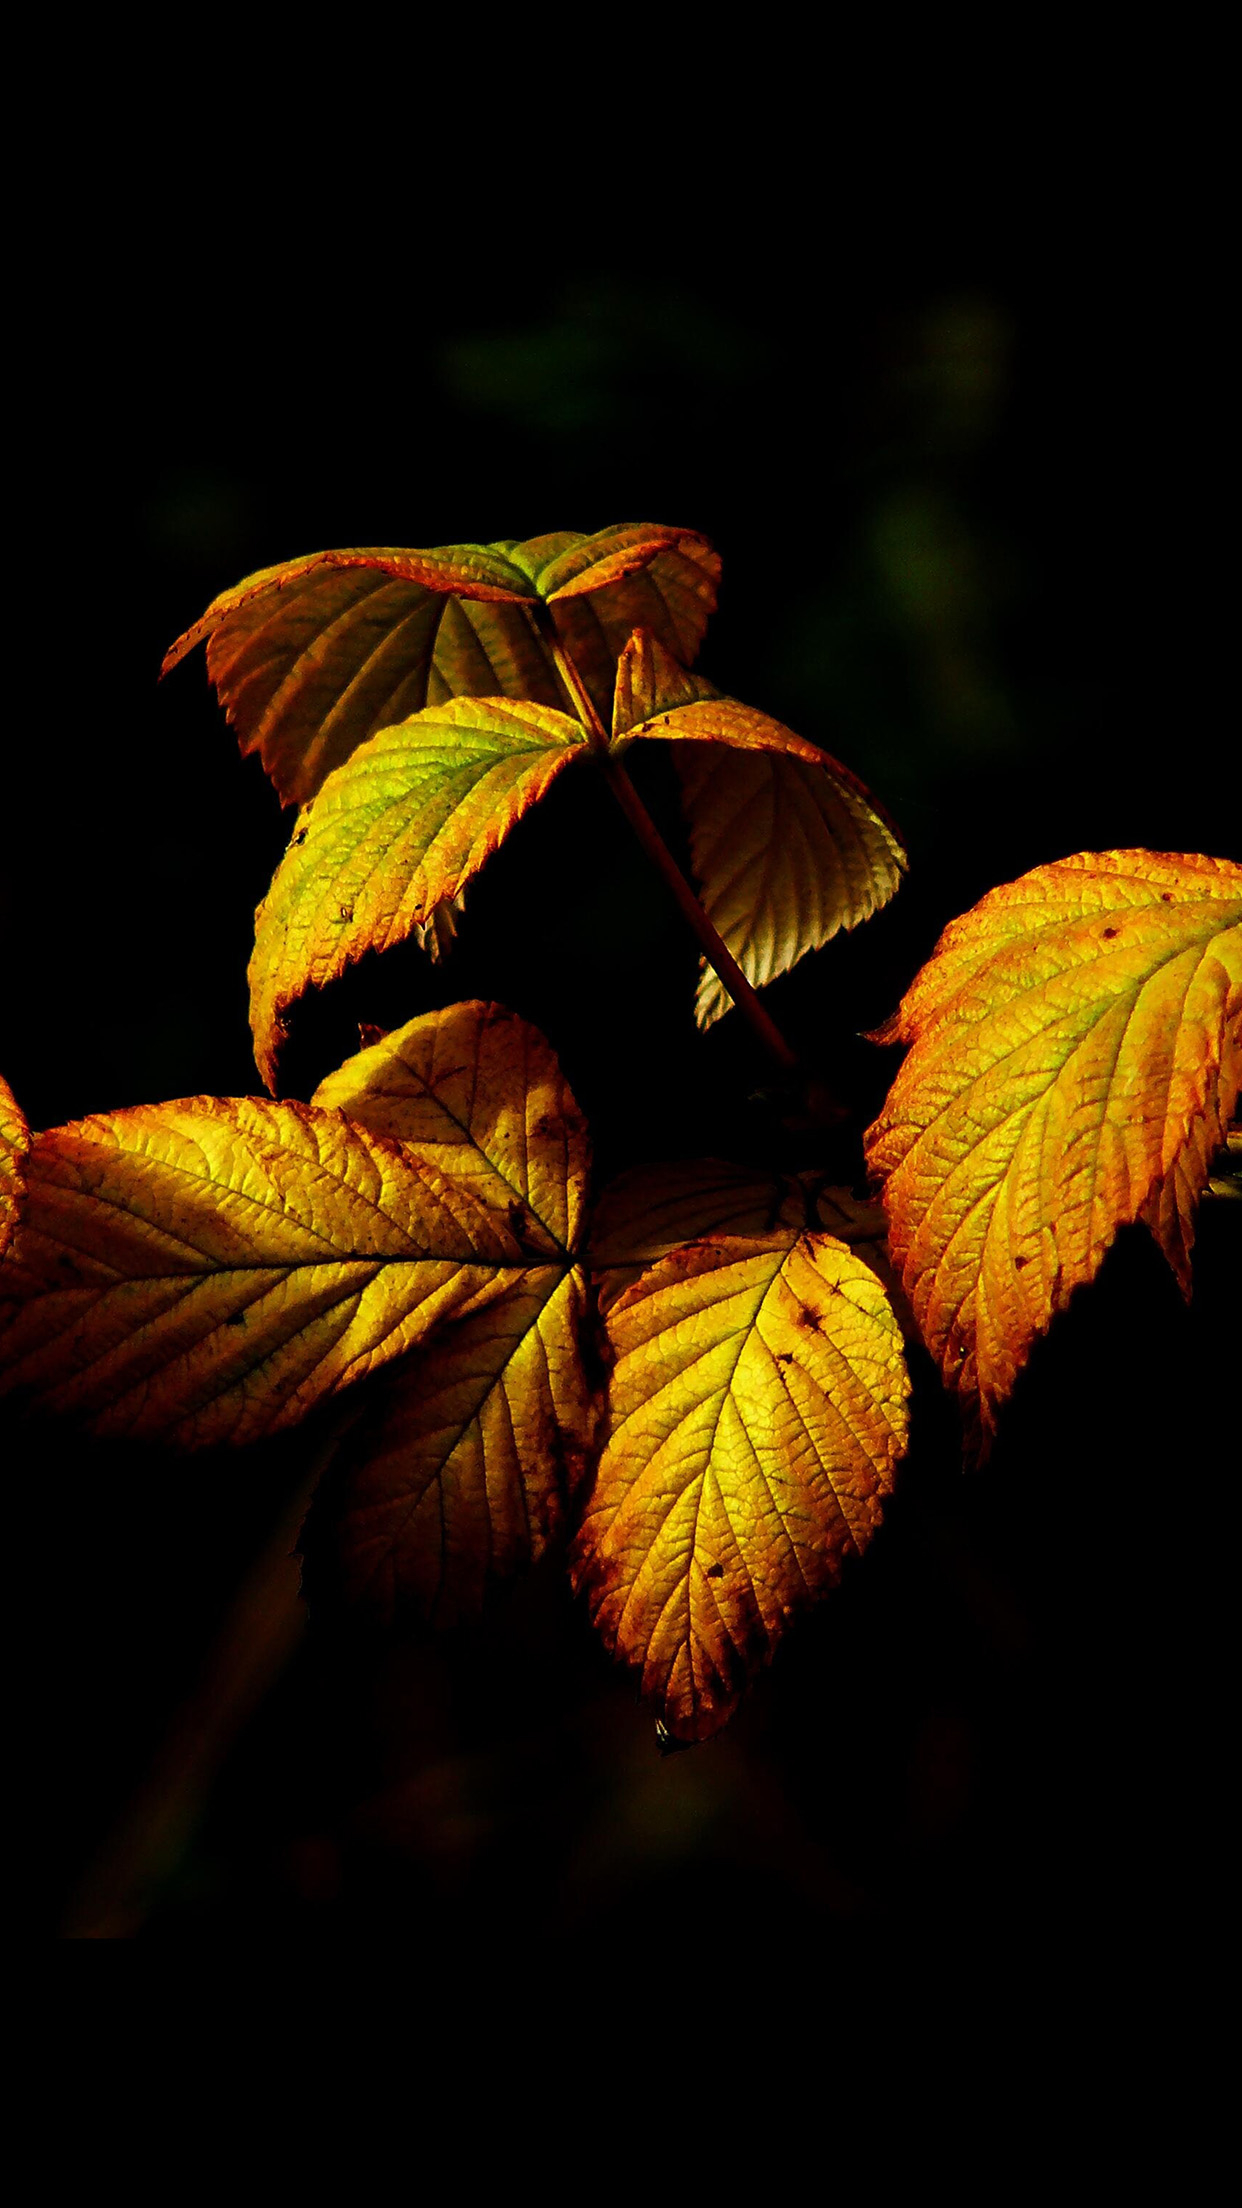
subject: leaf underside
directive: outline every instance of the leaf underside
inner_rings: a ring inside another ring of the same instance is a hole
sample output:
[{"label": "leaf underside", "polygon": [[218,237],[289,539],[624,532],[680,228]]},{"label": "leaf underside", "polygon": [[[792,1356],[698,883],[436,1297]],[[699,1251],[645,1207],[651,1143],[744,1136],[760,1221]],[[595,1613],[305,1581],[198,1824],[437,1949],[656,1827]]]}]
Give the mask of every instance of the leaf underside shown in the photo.
[{"label": "leaf underside", "polygon": [[[689,828],[691,865],[708,916],[748,980],[762,987],[839,933],[867,919],[894,895],[907,861],[895,832],[863,785],[840,763],[770,717],[720,695],[671,661],[655,639],[640,634],[632,638],[619,665],[613,709],[613,750],[647,739],[671,742]],[[696,1019],[705,1028],[730,1008],[732,999],[704,960],[696,1000]]]},{"label": "leaf underside", "polygon": [[417,712],[458,696],[508,697],[556,708],[565,703],[552,652],[532,615],[545,604],[557,636],[570,650],[601,715],[610,709],[616,660],[632,628],[643,623],[681,660],[693,660],[714,604],[720,561],[695,533],[649,525],[629,525],[594,533],[562,532],[526,541],[415,552],[381,548],[322,553],[262,571],[222,595],[166,655],[166,672],[205,639],[209,674],[246,753],[257,751],[285,803],[306,802],[365,739]]},{"label": "leaf underside", "polygon": [[925,1342],[964,1401],[982,1449],[1032,1345],[1078,1286],[1092,1279],[1121,1224],[1145,1221],[1188,1292],[1195,1208],[1237,1096],[1242,1067],[1242,869],[1226,861],[1134,851],[1076,855],[995,890],[948,928],[893,1019],[875,1039],[910,1045],[883,1112],[867,1135],[868,1165],[883,1185],[892,1252]]},{"label": "leaf underside", "polygon": [[676,1739],[701,1741],[726,1723],[751,1675],[769,1659],[789,1619],[837,1580],[846,1556],[863,1550],[875,1530],[905,1440],[908,1385],[897,1324],[877,1277],[857,1255],[826,1235],[785,1230],[759,1237],[718,1236],[684,1245],[653,1263],[611,1308],[606,1322],[614,1357],[607,1416],[608,1438],[572,1554],[574,1577],[608,1646],[640,1671],[643,1691]]}]

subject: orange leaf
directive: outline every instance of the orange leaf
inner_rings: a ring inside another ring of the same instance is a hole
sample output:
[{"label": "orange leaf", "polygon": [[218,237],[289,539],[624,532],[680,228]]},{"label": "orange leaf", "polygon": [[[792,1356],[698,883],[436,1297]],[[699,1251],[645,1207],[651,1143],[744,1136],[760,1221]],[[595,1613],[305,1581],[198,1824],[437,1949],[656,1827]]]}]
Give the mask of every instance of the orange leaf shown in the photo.
[{"label": "orange leaf", "polygon": [[539,800],[560,771],[588,751],[581,725],[561,712],[530,704],[462,698],[426,710],[362,743],[299,815],[295,832],[256,918],[256,942],[250,967],[251,1007],[257,1062],[268,1088],[274,1088],[286,1008],[307,990],[338,977],[368,950],[382,949],[427,929],[462,890],[525,811]]},{"label": "orange leaf", "polygon": [[424,1340],[436,1324],[502,1296],[558,1248],[526,1199],[553,1179],[580,1170],[562,1127],[545,1139],[532,1127],[529,1158],[516,1166],[504,1144],[505,1107],[489,1090],[521,1077],[527,1048],[519,1022],[506,1030],[519,1052],[486,1060],[487,1009],[468,1005],[414,1024],[440,1033],[451,1062],[477,1052],[481,1102],[456,1142],[460,1170],[323,1107],[204,1097],[95,1117],[36,1138],[31,1148],[27,1207],[4,1268],[2,1293],[15,1306],[0,1348],[0,1387],[87,1418],[102,1432],[156,1436],[189,1444],[245,1439],[295,1422],[317,1403]]},{"label": "orange leaf", "polygon": [[677,654],[693,658],[714,605],[719,562],[711,547],[695,534],[657,526],[634,526],[477,546],[444,547],[424,552],[379,548],[320,553],[260,571],[218,598],[165,656],[165,672],[206,640],[208,671],[245,752],[258,751],[284,802],[305,802],[364,739],[428,706],[461,695],[510,697],[555,708],[564,702],[551,650],[532,621],[533,610],[550,601],[552,625],[573,654],[600,711],[607,712],[617,654],[636,621],[646,622]]},{"label": "orange leaf", "polygon": [[[862,784],[841,764],[769,717],[719,695],[671,662],[652,638],[636,634],[619,663],[613,713],[613,749],[647,738],[672,741],[689,823],[691,862],[708,916],[751,984],[761,987],[837,934],[869,917],[893,896],[905,865],[905,855],[890,823]],[[731,1000],[715,973],[702,963],[695,1018],[706,1027],[730,1008]]]},{"label": "orange leaf", "polygon": [[949,928],[879,1039],[912,1046],[867,1142],[870,1169],[883,1180],[891,1248],[926,1344],[978,1419],[984,1446],[1033,1342],[1080,1284],[1092,1278],[1121,1224],[1145,1219],[1186,1287],[1196,1204],[1242,1077],[1242,867],[1209,858],[1127,851],[1077,855],[995,890]]},{"label": "orange leaf", "polygon": [[749,1678],[770,1656],[788,1620],[838,1579],[845,1556],[863,1550],[875,1529],[905,1441],[908,1386],[899,1330],[878,1279],[859,1257],[829,1236],[788,1230],[758,1237],[714,1237],[682,1246],[654,1263],[613,1306],[606,1322],[616,1360],[609,1389],[608,1439],[573,1553],[573,1572],[607,1645],[641,1671],[643,1690],[677,1739],[703,1740],[726,1723]]},{"label": "orange leaf", "polygon": [[18,1218],[24,1183],[24,1164],[29,1148],[29,1130],[8,1084],[0,1076],[0,1258],[8,1247]]}]

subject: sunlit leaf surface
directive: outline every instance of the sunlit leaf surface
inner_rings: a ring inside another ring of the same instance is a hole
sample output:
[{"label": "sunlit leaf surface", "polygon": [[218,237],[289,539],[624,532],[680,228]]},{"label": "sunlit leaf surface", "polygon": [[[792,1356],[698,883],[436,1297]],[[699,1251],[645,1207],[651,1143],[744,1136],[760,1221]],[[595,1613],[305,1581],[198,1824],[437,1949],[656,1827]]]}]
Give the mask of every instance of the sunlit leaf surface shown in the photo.
[{"label": "sunlit leaf surface", "polygon": [[166,655],[166,671],[206,640],[208,671],[245,752],[257,751],[284,801],[303,803],[366,737],[456,695],[509,697],[557,708],[565,702],[550,648],[533,616],[545,604],[555,632],[569,647],[602,715],[609,711],[616,658],[632,628],[643,622],[681,659],[693,659],[714,604],[720,561],[696,534],[654,525],[630,525],[585,535],[567,530],[526,541],[414,551],[379,548],[320,553],[261,571],[220,596]]},{"label": "sunlit leaf surface", "polygon": [[[544,1077],[549,1132],[532,1119],[522,1156],[508,1143],[527,1066],[546,1076],[547,1046],[489,1007],[466,1006],[426,1017],[423,1038],[396,1037],[415,1059],[429,1029],[447,1037],[422,1108],[441,1117],[427,1154],[322,1106],[200,1098],[95,1117],[38,1137],[31,1148],[27,1205],[4,1268],[3,1291],[14,1307],[0,1356],[0,1385],[88,1418],[103,1432],[153,1435],[189,1444],[244,1439],[294,1422],[316,1403],[424,1341],[438,1323],[477,1311],[553,1261],[564,1269],[554,1222],[574,1219],[583,1193],[554,1185],[584,1172],[571,1098]],[[480,1103],[445,1130],[473,1052]],[[518,1101],[507,1111],[499,1093],[506,1070]]]},{"label": "sunlit leaf surface", "polygon": [[8,1247],[17,1219],[24,1179],[24,1163],[29,1145],[29,1132],[24,1118],[8,1084],[0,1076],[0,1257]]},{"label": "sunlit leaf surface", "polygon": [[863,1550],[875,1530],[905,1442],[908,1384],[896,1322],[878,1278],[858,1256],[828,1236],[786,1230],[759,1237],[720,1236],[689,1243],[654,1262],[612,1307],[606,1320],[615,1362],[610,1385],[606,1444],[573,1553],[573,1569],[607,1645],[640,1671],[644,1691],[676,1739],[705,1739],[727,1720],[751,1675],[769,1658],[788,1620],[837,1580],[845,1557]]},{"label": "sunlit leaf surface", "polygon": [[[634,636],[619,666],[613,712],[613,749],[647,739],[672,741],[689,824],[691,865],[709,918],[748,979],[759,987],[788,970],[804,955],[874,914],[897,889],[906,860],[894,831],[862,784],[834,759],[764,714],[724,698],[671,662],[652,638]],[[695,1016],[704,1027],[728,1011],[731,1001],[714,971],[702,964]]]},{"label": "sunlit leaf surface", "polygon": [[256,918],[256,943],[250,969],[251,1007],[257,1062],[268,1087],[274,1087],[286,1008],[307,990],[335,979],[368,950],[383,949],[429,927],[439,909],[452,903],[524,812],[540,798],[563,768],[588,754],[581,724],[559,711],[528,704],[461,698],[418,714],[363,743],[299,814],[293,837]]},{"label": "sunlit leaf surface", "polygon": [[590,1159],[587,1126],[547,1039],[528,1022],[499,1005],[471,1001],[418,1017],[350,1059],[320,1085],[312,1102],[323,1108],[336,1108],[373,1133],[416,1148],[422,1160],[458,1185],[468,1185],[483,1205],[505,1213],[533,1257],[558,1257],[577,1249]]},{"label": "sunlit leaf surface", "polygon": [[883,1112],[866,1138],[871,1169],[883,1181],[891,1250],[928,1346],[977,1419],[984,1445],[1033,1343],[1078,1286],[1092,1278],[1121,1224],[1145,1219],[1186,1286],[1196,1203],[1238,1092],[1242,1060],[1242,869],[1223,860],[1123,851],[1077,855],[994,890],[948,928],[893,1019],[876,1039],[910,1045]]}]

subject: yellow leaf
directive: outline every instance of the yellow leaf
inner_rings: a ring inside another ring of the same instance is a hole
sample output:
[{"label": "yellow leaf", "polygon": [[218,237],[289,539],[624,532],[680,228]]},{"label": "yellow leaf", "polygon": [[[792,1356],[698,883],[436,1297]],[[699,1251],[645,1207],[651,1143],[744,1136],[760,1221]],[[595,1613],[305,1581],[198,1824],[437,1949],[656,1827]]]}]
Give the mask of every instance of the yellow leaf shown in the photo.
[{"label": "yellow leaf", "polygon": [[1242,868],[1222,860],[1124,851],[1082,855],[1040,868],[993,892],[948,928],[893,1019],[875,1038],[911,1046],[867,1143],[871,1172],[884,1180],[891,1246],[923,1338],[978,1420],[984,1447],[1034,1341],[1081,1283],[1091,1280],[1121,1224],[1144,1219],[1186,1285],[1195,1208],[1242,1076]]},{"label": "yellow leaf", "polygon": [[[884,905],[898,888],[906,857],[890,824],[863,785],[843,765],[769,717],[719,695],[674,664],[652,638],[635,635],[619,663],[613,717],[613,749],[652,738],[672,742],[690,830],[691,863],[708,917],[752,985],[763,986],[843,929],[852,928]],[[696,1002],[697,1023],[706,1027],[730,1008],[731,1000],[715,973],[703,962]]]},{"label": "yellow leaf", "polygon": [[256,918],[256,944],[250,967],[251,1011],[257,1062],[267,1086],[274,1088],[286,1008],[306,991],[338,977],[368,950],[385,948],[427,928],[438,911],[458,895],[516,822],[570,762],[588,754],[581,725],[559,711],[523,703],[461,698],[419,713],[361,744],[300,813],[293,837]]},{"label": "yellow leaf", "polygon": [[469,1185],[481,1204],[506,1214],[531,1257],[553,1257],[577,1250],[589,1164],[587,1125],[548,1042],[536,1028],[501,1006],[472,1001],[416,1018],[350,1059],[320,1085],[312,1101],[321,1108],[336,1108],[373,1133],[416,1147],[424,1160],[457,1185]]},{"label": "yellow leaf", "polygon": [[24,1163],[29,1147],[29,1132],[24,1118],[7,1082],[0,1076],[0,1258],[5,1253],[12,1236],[20,1208],[24,1178]]},{"label": "yellow leaf", "polygon": [[609,1393],[607,1442],[573,1553],[573,1572],[607,1645],[641,1671],[642,1688],[676,1738],[705,1739],[727,1721],[751,1675],[769,1658],[788,1620],[838,1579],[845,1557],[863,1550],[875,1530],[905,1442],[908,1386],[898,1327],[877,1277],[859,1258],[827,1235],[786,1231],[760,1237],[715,1237],[682,1246],[651,1266],[613,1306],[606,1322],[615,1359]]},{"label": "yellow leaf", "polygon": [[491,1585],[535,1561],[562,1532],[568,1502],[585,1469],[593,1438],[594,1406],[581,1361],[580,1336],[587,1321],[582,1274],[576,1269],[545,1267],[529,1271],[485,1308],[440,1329],[428,1347],[413,1352],[387,1371],[336,1455],[346,1488],[332,1525],[327,1573],[347,1600],[365,1602],[387,1621],[406,1611],[443,1626],[478,1611]]},{"label": "yellow leaf", "polygon": [[458,1172],[323,1106],[200,1098],[95,1117],[36,1138],[31,1150],[27,1206],[4,1269],[3,1294],[15,1306],[0,1351],[0,1387],[87,1418],[102,1432],[157,1436],[188,1444],[244,1440],[296,1421],[317,1403],[423,1341],[442,1320],[481,1309],[547,1262],[524,1192],[537,1190],[550,1215],[570,1216],[574,1203],[550,1193],[555,1174],[580,1170],[562,1127],[544,1137],[532,1125],[527,1166],[516,1171],[494,1138],[506,1115],[490,1089],[522,1078],[523,1057],[487,1056],[488,1024],[468,1005],[420,1024],[444,1029],[464,1056],[477,1047],[484,1102],[457,1144]]},{"label": "yellow leaf", "polygon": [[511,697],[554,708],[564,702],[551,651],[531,619],[534,608],[550,602],[552,625],[573,654],[600,712],[608,709],[617,654],[634,624],[645,621],[680,657],[693,658],[714,603],[719,561],[710,546],[692,532],[642,525],[477,546],[452,546],[421,552],[380,547],[320,553],[258,572],[218,598],[166,656],[165,672],[206,640],[208,671],[245,752],[257,751],[285,802],[305,802],[364,739],[426,707],[460,695]]}]

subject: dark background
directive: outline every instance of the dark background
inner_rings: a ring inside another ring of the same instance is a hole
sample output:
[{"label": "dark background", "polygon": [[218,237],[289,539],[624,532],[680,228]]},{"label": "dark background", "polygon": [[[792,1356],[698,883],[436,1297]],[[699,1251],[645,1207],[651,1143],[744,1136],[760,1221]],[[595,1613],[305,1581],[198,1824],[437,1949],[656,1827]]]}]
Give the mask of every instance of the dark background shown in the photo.
[{"label": "dark background", "polygon": [[[157,688],[161,651],[216,592],[255,567],[328,544],[435,544],[651,518],[704,530],[724,554],[724,589],[700,664],[723,686],[822,742],[872,784],[906,831],[912,873],[893,907],[768,992],[775,1016],[867,1122],[895,1063],[858,1037],[889,1012],[946,921],[995,883],[1067,851],[1134,845],[1240,855],[1223,664],[1215,639],[1212,270],[1169,205],[1098,194],[1015,228],[912,193],[905,219],[844,251],[840,210],[713,219],[692,252],[635,250],[623,202],[584,239],[479,216],[462,230],[324,210],[294,249],[270,202],[176,238],[142,197],[82,198],[38,296],[33,376],[13,435],[21,570],[13,608],[3,1065],[35,1126],[149,1098],[254,1090],[244,979],[253,916],[287,832],[257,762],[241,762],[197,660]],[[1030,1364],[986,1472],[962,1476],[952,1417],[920,1369],[914,1449],[885,1530],[837,1596],[800,1628],[720,1742],[668,1760],[553,1569],[540,1571],[471,1634],[378,1646],[315,1620],[273,1685],[130,1875],[110,1936],[404,1938],[454,1967],[474,1955],[543,1969],[600,1943],[638,1969],[676,1937],[782,1966],[896,1940],[919,1954],[1034,1954],[1050,1940],[1210,1938],[1218,1806],[1223,1497],[1236,1460],[1238,1234],[1217,1205],[1202,1224],[1197,1305],[1188,1313],[1149,1241],[1129,1232]],[[304,1473],[304,1440],[186,1460],[41,1433],[6,1435],[37,1756],[22,1808],[35,1863],[18,1903],[21,1926],[53,1927],[168,1734],[183,1744],[199,1668]],[[298,1094],[352,1046],[358,1017],[391,1024],[436,1001],[494,994],[546,1027],[593,1122],[602,1170],[663,1153],[827,1155],[786,1128],[736,1017],[700,1038],[688,1016],[696,956],[606,799],[559,789],[477,885],[455,963],[437,974],[411,952],[362,974],[302,1020],[289,1067]],[[857,1136],[830,1149],[843,1178],[859,1172]],[[657,761],[647,795],[676,836]]]}]

